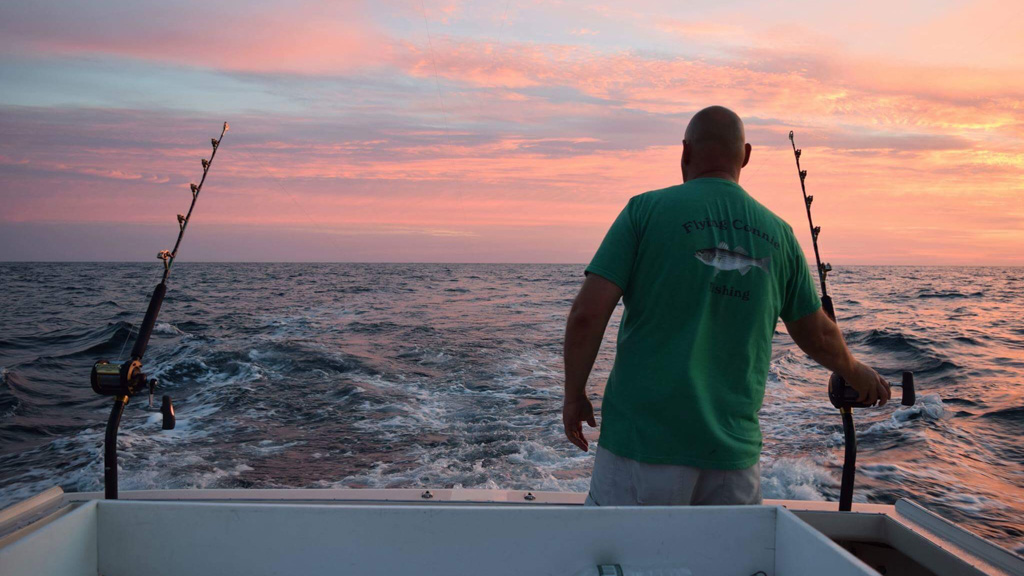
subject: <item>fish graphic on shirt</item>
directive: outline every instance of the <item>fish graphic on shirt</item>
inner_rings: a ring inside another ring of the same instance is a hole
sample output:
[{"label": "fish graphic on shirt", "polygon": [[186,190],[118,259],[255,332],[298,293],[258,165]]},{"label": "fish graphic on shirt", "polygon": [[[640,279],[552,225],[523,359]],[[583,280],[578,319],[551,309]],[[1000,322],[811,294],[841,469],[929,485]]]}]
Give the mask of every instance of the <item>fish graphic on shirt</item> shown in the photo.
[{"label": "fish graphic on shirt", "polygon": [[695,252],[695,257],[703,263],[714,268],[716,276],[720,271],[737,270],[743,276],[753,267],[760,268],[766,272],[770,272],[771,256],[758,259],[749,255],[742,247],[738,246],[734,249],[730,249],[724,241],[719,243],[717,247],[701,249]]}]

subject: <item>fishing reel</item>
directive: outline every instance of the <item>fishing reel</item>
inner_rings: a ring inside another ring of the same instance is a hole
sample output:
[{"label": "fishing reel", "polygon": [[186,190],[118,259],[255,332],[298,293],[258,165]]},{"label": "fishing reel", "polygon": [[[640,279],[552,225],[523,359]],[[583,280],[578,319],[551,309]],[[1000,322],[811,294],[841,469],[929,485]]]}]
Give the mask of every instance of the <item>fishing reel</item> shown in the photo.
[{"label": "fishing reel", "polygon": [[90,378],[92,388],[97,394],[109,396],[132,396],[145,385],[145,376],[142,372],[141,362],[137,360],[129,360],[120,365],[114,364],[102,359],[94,364]]},{"label": "fishing reel", "polygon": [[[140,360],[128,360],[119,365],[102,360],[95,363],[92,369],[90,380],[92,389],[99,395],[122,397],[124,403],[133,396],[142,390],[148,387],[149,391],[149,407],[153,408],[153,399],[158,382],[156,379],[147,379],[142,370],[142,366]],[[160,410],[162,414],[162,430],[174,430],[176,421],[172,399],[169,395],[163,395]]]},{"label": "fishing reel", "polygon": [[[832,372],[828,386],[829,401],[838,409],[847,409],[865,407],[871,406],[859,400],[859,393],[852,387],[847,384],[844,378]],[[916,399],[913,371],[903,371],[901,383],[890,383],[890,387],[901,387],[903,391],[900,405],[907,406],[914,406]]]}]

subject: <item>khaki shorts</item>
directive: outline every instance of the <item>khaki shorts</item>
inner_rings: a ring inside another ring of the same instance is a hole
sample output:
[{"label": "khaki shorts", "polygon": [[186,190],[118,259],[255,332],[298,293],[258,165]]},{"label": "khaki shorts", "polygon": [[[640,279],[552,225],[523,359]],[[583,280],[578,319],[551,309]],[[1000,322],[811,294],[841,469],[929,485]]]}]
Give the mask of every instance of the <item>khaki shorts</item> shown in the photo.
[{"label": "khaki shorts", "polygon": [[687,466],[644,463],[620,456],[598,447],[589,493],[584,505],[593,506],[682,505],[748,505],[761,503],[760,473],[759,464],[740,470],[701,469]]}]

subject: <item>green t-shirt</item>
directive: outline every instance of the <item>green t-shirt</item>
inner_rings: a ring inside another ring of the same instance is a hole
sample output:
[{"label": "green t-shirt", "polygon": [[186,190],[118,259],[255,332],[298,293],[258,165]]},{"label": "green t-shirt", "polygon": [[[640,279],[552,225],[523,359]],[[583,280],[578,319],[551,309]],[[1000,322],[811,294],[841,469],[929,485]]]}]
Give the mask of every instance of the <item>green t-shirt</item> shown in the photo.
[{"label": "green t-shirt", "polygon": [[677,186],[634,196],[618,216],[586,271],[609,279],[623,290],[624,311],[618,335],[616,356],[603,401],[599,445],[618,455],[640,461],[718,469],[742,469],[758,463],[762,442],[758,413],[762,404],[771,355],[771,343],[778,317],[788,322],[816,311],[821,305],[805,258],[790,226],[729,180],[703,177]]}]

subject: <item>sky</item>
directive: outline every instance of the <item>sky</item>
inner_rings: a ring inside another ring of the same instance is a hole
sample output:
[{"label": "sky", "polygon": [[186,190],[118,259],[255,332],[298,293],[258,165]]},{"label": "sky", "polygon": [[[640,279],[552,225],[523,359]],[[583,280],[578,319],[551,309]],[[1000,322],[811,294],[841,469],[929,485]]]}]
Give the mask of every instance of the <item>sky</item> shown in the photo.
[{"label": "sky", "polygon": [[680,183],[680,143],[688,118],[707,105],[727,105],[743,117],[754,153],[740,183],[757,199],[791,223],[806,251],[811,243],[788,133],[796,132],[825,259],[837,264],[1024,265],[1024,5],[1018,1],[891,0],[762,2],[447,0],[309,1],[37,1],[0,4],[0,260],[150,260],[175,242],[177,213],[187,211],[190,191],[223,121],[231,122],[185,237],[179,258],[195,261],[587,262],[616,215],[632,195]]}]

